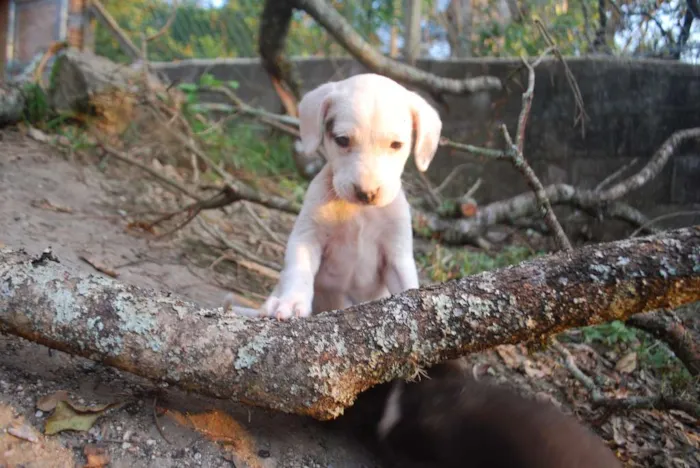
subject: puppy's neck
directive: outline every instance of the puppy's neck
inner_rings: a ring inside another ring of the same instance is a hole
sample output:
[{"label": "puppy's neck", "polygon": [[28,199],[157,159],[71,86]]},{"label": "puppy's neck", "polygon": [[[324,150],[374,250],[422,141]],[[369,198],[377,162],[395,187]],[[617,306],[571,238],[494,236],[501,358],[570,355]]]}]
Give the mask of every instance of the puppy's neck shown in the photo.
[{"label": "puppy's neck", "polygon": [[338,224],[350,221],[360,215],[364,210],[373,209],[374,207],[361,205],[349,202],[338,197],[333,187],[332,181],[333,173],[327,164],[317,176],[323,177],[326,195],[317,209],[315,215],[316,221],[323,224]]}]

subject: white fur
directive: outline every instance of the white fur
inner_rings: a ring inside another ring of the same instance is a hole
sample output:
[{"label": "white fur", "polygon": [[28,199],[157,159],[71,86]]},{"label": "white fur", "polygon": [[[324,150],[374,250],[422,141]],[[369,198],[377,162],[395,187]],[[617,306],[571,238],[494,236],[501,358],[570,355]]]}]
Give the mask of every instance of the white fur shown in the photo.
[{"label": "white fur", "polygon": [[396,425],[402,417],[400,400],[402,395],[404,382],[400,380],[396,380],[393,384],[390,392],[387,398],[383,412],[377,427],[377,434],[380,439],[386,438],[389,433]]},{"label": "white fur", "polygon": [[[306,94],[299,104],[301,149],[310,155],[322,147],[328,162],[310,184],[300,213],[289,238],[279,282],[261,309],[260,314],[285,319],[293,316],[304,317],[323,311],[342,309],[352,305],[377,299],[418,287],[418,276],[413,254],[413,242],[410,209],[401,185],[401,176],[412,148],[416,165],[421,172],[427,169],[437,150],[442,124],[438,113],[421,97],[388,78],[373,74],[360,74],[342,81],[327,83]],[[363,203],[357,192],[375,194],[373,201]],[[346,149],[336,142],[337,137],[347,137],[350,143]],[[392,148],[392,142],[400,142],[401,148]]]}]

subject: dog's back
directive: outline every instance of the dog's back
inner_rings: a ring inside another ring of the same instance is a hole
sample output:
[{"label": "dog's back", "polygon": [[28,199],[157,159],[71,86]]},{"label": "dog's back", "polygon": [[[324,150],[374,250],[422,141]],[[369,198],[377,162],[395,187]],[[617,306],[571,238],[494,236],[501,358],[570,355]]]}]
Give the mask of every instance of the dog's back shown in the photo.
[{"label": "dog's back", "polygon": [[371,420],[375,427],[378,420],[376,411],[380,402],[385,404],[384,416],[391,411],[392,424],[384,436],[374,442],[389,466],[447,468],[458,467],[483,468],[617,468],[622,466],[600,438],[572,417],[566,415],[550,404],[522,397],[511,390],[478,382],[467,376],[452,372],[414,383],[395,382],[371,390],[358,401],[358,407],[347,416],[358,422],[363,417],[366,424]]}]

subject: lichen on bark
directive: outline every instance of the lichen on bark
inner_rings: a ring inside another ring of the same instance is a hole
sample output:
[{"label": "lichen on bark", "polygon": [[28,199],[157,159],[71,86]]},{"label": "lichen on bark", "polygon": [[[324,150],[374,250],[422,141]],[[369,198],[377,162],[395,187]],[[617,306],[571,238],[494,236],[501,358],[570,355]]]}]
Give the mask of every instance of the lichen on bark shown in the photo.
[{"label": "lichen on bark", "polygon": [[305,319],[282,321],[228,315],[221,309],[205,309],[175,295],[122,284],[113,279],[68,268],[54,261],[37,261],[36,255],[10,248],[0,249],[0,330],[82,356],[149,378],[200,393],[326,420],[339,416],[364,389],[392,379],[410,377],[417,370],[444,360],[504,344],[544,341],[546,337],[570,328],[626,318],[634,314],[666,307],[671,308],[700,300],[700,226],[661,233],[656,236],[583,247],[577,251],[548,255],[519,265],[402,293],[396,296]]}]

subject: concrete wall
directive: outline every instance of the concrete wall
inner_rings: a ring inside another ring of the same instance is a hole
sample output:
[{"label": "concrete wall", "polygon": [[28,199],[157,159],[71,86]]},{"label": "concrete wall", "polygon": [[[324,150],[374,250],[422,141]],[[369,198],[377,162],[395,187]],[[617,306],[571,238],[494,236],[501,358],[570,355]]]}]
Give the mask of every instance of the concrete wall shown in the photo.
[{"label": "concrete wall", "polygon": [[[633,170],[646,162],[662,142],[676,130],[700,126],[700,67],[671,62],[627,60],[614,60],[606,58],[569,58],[567,63],[581,90],[588,118],[583,129],[580,124],[574,127],[575,102],[562,65],[554,60],[545,61],[536,70],[535,97],[526,136],[526,156],[544,183],[566,182],[590,189],[619,168],[638,158]],[[526,71],[520,68],[519,60],[479,59],[452,61],[419,61],[419,67],[442,76],[458,78],[488,74],[497,76],[507,83],[505,91],[497,93],[482,93],[467,97],[446,96],[447,106],[437,104],[444,122],[444,135],[461,142],[498,148],[502,143],[498,128],[504,122],[513,132],[521,104],[521,95],[527,82]],[[680,150],[655,181],[632,195],[627,200],[651,215],[694,206],[700,209],[700,144],[690,144]],[[193,82],[203,73],[210,73],[218,79],[240,81],[239,95],[247,101],[272,111],[281,111],[280,105],[268,78],[257,59],[228,59],[224,60],[196,60],[154,65],[171,80]],[[520,175],[506,163],[485,161],[460,153],[441,150],[429,171],[430,178],[439,182],[458,164],[469,164],[468,169],[455,188],[460,192],[481,176],[485,181],[477,195],[482,203],[517,194],[528,189]],[[297,59],[296,63],[300,70],[306,91],[326,81],[344,78],[367,70],[352,59]],[[699,217],[679,218],[677,224],[700,223]]]}]

